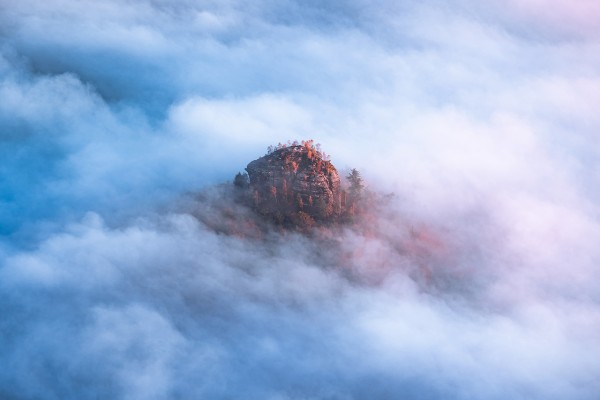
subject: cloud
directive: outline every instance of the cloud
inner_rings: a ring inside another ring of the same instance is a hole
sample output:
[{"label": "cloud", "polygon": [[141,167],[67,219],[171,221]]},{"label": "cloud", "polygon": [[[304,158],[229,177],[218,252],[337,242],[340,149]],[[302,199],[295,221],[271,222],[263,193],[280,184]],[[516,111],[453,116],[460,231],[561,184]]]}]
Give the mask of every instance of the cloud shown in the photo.
[{"label": "cloud", "polygon": [[[590,1],[572,4],[515,1],[482,5],[469,0],[446,2],[295,2],[184,1],[82,2],[52,0],[4,4],[0,12],[0,155],[0,305],[3,317],[0,322],[0,398],[76,398],[255,398],[278,399],[443,398],[594,399],[598,392],[600,312],[598,290],[598,116],[596,110],[600,88],[596,8]],[[320,142],[339,170],[358,167],[374,192],[395,192],[393,199],[357,227],[304,235],[245,226],[246,237],[226,234],[235,218],[251,221],[251,216],[213,186],[228,180],[272,144],[308,137]]]}]

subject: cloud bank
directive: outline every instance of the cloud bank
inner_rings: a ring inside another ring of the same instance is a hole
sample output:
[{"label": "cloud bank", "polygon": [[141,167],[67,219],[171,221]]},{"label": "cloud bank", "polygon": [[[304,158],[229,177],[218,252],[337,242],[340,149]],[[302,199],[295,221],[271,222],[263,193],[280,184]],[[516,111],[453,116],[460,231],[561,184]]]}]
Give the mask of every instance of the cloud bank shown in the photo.
[{"label": "cloud bank", "polygon": [[[0,397],[10,399],[174,399],[197,398],[322,399],[596,399],[600,391],[599,181],[598,114],[600,99],[600,9],[591,1],[541,3],[527,0],[477,2],[469,0],[419,2],[313,1],[44,1],[0,2],[0,235]],[[374,190],[396,194],[389,204],[363,226],[310,236],[272,231],[258,238],[222,234],[206,221],[223,210],[223,198],[211,198],[211,186],[228,180],[272,143],[310,137],[321,143],[339,169],[358,167]],[[189,194],[207,192],[208,202],[189,201]]]}]

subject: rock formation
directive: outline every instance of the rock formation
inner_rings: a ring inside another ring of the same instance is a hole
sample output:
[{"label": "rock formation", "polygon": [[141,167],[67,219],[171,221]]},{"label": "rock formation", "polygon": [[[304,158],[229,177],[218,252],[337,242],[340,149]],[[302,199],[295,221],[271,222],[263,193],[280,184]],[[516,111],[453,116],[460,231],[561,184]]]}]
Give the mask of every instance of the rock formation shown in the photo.
[{"label": "rock formation", "polygon": [[268,154],[249,163],[246,169],[249,179],[249,186],[236,182],[236,186],[243,187],[248,193],[252,207],[262,215],[269,216],[279,223],[289,223],[305,226],[316,222],[323,222],[335,220],[342,213],[342,192],[340,186],[340,178],[336,169],[318,148],[314,146],[312,141],[307,141],[300,145],[295,143],[289,146],[281,145],[274,149],[271,148]]}]

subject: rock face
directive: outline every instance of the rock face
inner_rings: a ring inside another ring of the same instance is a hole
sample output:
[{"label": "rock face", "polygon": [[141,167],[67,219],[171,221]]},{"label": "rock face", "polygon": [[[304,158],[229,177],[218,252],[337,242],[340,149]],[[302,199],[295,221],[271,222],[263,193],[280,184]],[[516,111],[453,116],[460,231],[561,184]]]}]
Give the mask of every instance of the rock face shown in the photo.
[{"label": "rock face", "polygon": [[262,214],[271,216],[278,222],[312,219],[316,221],[325,221],[332,220],[339,216],[342,211],[340,181],[339,174],[330,161],[324,159],[323,154],[313,146],[311,141],[303,145],[295,145],[279,148],[260,158],[249,163],[246,169],[249,177],[249,189],[252,203],[255,210]]}]

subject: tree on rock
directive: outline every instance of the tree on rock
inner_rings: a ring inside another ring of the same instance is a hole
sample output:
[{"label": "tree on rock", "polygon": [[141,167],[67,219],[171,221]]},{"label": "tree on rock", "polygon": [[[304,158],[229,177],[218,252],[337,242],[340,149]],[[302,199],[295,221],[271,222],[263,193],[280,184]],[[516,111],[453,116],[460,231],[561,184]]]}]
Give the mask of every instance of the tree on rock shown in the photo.
[{"label": "tree on rock", "polygon": [[355,215],[361,211],[363,200],[363,194],[365,186],[362,178],[358,170],[357,171],[354,167],[346,177],[349,184],[348,193],[343,195],[343,201],[345,208],[345,214],[350,217]]},{"label": "tree on rock", "polygon": [[234,180],[234,186],[238,188],[245,189],[249,187],[249,178],[247,173],[243,173],[238,172],[235,177]]},{"label": "tree on rock", "polygon": [[358,199],[362,194],[364,187],[363,180],[358,170],[357,171],[354,167],[347,176],[347,179],[350,184],[349,190],[351,198]]}]

